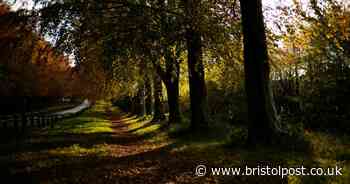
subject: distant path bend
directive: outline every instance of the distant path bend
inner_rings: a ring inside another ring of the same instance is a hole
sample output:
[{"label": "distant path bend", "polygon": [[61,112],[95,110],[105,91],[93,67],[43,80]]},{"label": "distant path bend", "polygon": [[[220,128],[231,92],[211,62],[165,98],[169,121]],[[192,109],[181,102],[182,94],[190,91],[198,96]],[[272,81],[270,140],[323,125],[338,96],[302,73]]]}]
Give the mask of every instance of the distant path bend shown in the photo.
[{"label": "distant path bend", "polygon": [[73,108],[67,110],[61,111],[54,113],[52,114],[57,115],[73,114],[75,114],[85,109],[90,107],[91,106],[91,102],[87,99],[85,99],[81,104]]}]

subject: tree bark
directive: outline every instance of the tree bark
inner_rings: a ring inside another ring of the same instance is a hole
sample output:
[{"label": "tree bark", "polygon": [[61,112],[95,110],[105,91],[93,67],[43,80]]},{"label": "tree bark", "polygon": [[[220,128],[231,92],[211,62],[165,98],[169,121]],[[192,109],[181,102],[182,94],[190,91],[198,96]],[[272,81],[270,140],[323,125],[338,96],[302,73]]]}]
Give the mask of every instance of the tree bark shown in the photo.
[{"label": "tree bark", "polygon": [[138,114],[139,112],[139,101],[138,94],[135,96],[131,97],[131,113],[134,114]]},{"label": "tree bark", "polygon": [[169,112],[169,123],[176,122],[181,122],[182,120],[180,111],[179,98],[179,77],[180,67],[178,62],[172,57],[165,56],[166,67],[166,71],[164,71],[160,65],[153,62],[157,72],[163,82],[164,82],[167,92]]},{"label": "tree bark", "polygon": [[164,51],[165,65],[165,72],[161,72],[161,76],[167,90],[168,101],[169,115],[169,123],[179,122],[183,121],[182,120],[180,112],[179,97],[179,81],[180,67],[175,54],[174,55],[170,49],[172,42],[168,35],[171,30],[169,30],[169,24],[167,15],[165,11],[166,8],[170,8],[175,5],[173,1],[158,0],[158,6],[163,10],[161,13],[161,29],[160,31],[163,39],[160,41]]},{"label": "tree bark", "polygon": [[154,94],[153,92],[154,98],[154,111],[153,122],[157,122],[165,119],[164,110],[162,99],[163,99],[162,90],[162,82],[160,76],[156,73],[154,73],[153,78],[153,88]]},{"label": "tree bark", "polygon": [[269,79],[270,67],[269,68],[267,47],[261,0],[240,0],[242,18],[244,41],[244,52],[245,86],[247,95],[249,119],[248,142],[252,144],[263,143],[269,144],[273,142],[276,135],[280,130],[278,117],[276,111]]},{"label": "tree bark", "polygon": [[184,0],[185,3],[186,15],[189,19],[189,25],[186,31],[186,36],[188,56],[189,83],[190,91],[191,115],[191,126],[192,130],[196,130],[200,129],[207,128],[208,124],[208,116],[207,96],[205,80],[205,75],[203,62],[202,55],[202,44],[201,35],[198,25],[200,21],[199,17],[200,0]]},{"label": "tree bark", "polygon": [[180,122],[182,121],[181,114],[180,115],[179,94],[179,80],[180,66],[178,61],[174,57],[169,49],[165,49],[165,53],[166,71],[164,81],[166,87],[168,100],[169,114],[169,123]]},{"label": "tree bark", "polygon": [[143,85],[140,85],[139,94],[139,101],[140,107],[138,115],[142,117],[146,115],[146,101],[145,103],[146,95],[145,84],[141,84]]},{"label": "tree bark", "polygon": [[153,115],[154,111],[153,95],[151,94],[153,94],[152,85],[152,81],[150,76],[148,75],[146,75],[145,80],[146,99],[145,101],[146,105],[146,114],[149,115]]}]

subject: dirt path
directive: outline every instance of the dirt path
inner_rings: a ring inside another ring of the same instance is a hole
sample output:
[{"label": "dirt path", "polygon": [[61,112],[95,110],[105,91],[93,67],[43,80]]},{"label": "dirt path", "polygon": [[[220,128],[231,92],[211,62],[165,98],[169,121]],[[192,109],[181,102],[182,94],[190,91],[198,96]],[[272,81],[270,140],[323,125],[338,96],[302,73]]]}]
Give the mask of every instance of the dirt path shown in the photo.
[{"label": "dirt path", "polygon": [[[204,137],[200,134],[178,135],[170,139],[165,131],[151,128],[159,125],[153,124],[146,120],[141,120],[131,116],[125,116],[117,109],[107,110],[112,106],[101,103],[95,105],[78,116],[66,119],[51,128],[39,129],[34,129],[19,141],[14,143],[0,144],[0,174],[1,184],[24,183],[55,183],[59,184],[72,183],[112,184],[127,183],[143,183],[147,184],[168,183],[228,183],[232,184],[249,183],[272,184],[286,183],[286,176],[283,180],[278,176],[274,177],[260,176],[211,176],[197,177],[194,172],[197,165],[202,164],[206,165],[209,173],[211,167],[238,167],[243,168],[247,165],[253,167],[260,165],[284,165],[288,164],[284,159],[293,156],[293,162],[313,166],[314,162],[304,162],[305,155],[296,155],[289,153],[280,153],[273,155],[275,150],[249,150],[238,147],[226,147],[222,144],[214,144],[206,139],[195,139]],[[310,179],[306,177],[305,184]]]},{"label": "dirt path", "polygon": [[167,139],[148,139],[149,137],[156,138],[162,137],[160,132],[152,131],[152,136],[138,135],[134,130],[143,130],[155,125],[147,121],[140,121],[144,124],[139,124],[136,120],[114,111],[105,111],[103,105],[102,108],[95,107],[77,117],[69,119],[52,129],[39,129],[35,131],[22,142],[14,147],[0,148],[0,177],[3,183],[52,183],[63,184],[68,183],[119,184],[138,183],[147,184],[168,183],[166,184],[181,183],[265,183],[271,184],[282,183],[278,180],[274,181],[266,177],[262,178],[250,177],[219,177],[209,176],[199,177],[195,176],[195,169],[197,165],[202,164],[209,166],[221,167],[226,163],[234,163],[239,166],[242,159],[235,151],[223,150],[216,146],[201,148],[187,145],[191,140],[182,141]]},{"label": "dirt path", "polygon": [[8,175],[9,183],[92,183],[96,184],[101,183],[148,183],[152,184],[159,183],[213,183],[212,178],[198,177],[194,176],[194,170],[199,161],[185,156],[181,153],[174,151],[174,144],[166,141],[162,142],[151,142],[144,138],[131,133],[126,121],[119,116],[110,116],[113,132],[104,134],[66,134],[50,136],[45,134],[33,136],[30,141],[22,146],[13,157],[13,162],[8,164],[9,169],[2,172]]},{"label": "dirt path", "polygon": [[[141,137],[131,133],[125,121],[118,116],[111,117],[114,132],[111,139],[117,140],[118,143],[109,145],[109,150],[111,158],[102,159],[98,165],[100,166],[95,173],[99,173],[102,175],[96,177],[97,182],[100,178],[101,183],[149,183],[151,184],[158,183],[213,183],[213,180],[209,178],[202,178],[194,176],[194,168],[199,163],[191,158],[187,158],[177,153],[172,151],[173,145],[172,143],[153,143],[146,140]],[[91,181],[96,179],[90,179],[84,181]]]}]

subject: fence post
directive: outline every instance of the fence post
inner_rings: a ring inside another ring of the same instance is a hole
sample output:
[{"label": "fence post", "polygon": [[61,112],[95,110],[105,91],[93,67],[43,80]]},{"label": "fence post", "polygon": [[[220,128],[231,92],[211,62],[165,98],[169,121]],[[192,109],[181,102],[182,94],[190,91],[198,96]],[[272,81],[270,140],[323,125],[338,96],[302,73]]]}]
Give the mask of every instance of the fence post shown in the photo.
[{"label": "fence post", "polygon": [[41,126],[41,115],[39,112],[36,117],[37,119],[37,120],[36,122],[39,129]]},{"label": "fence post", "polygon": [[49,116],[47,115],[45,115],[45,127],[48,127],[49,125]]},{"label": "fence post", "polygon": [[7,129],[7,125],[9,117],[10,116],[6,116],[3,120],[2,123],[4,128]]},{"label": "fence post", "polygon": [[5,119],[1,117],[0,120],[0,124],[1,126],[0,127],[3,128],[4,128],[4,127],[3,123],[6,122],[2,119]]},{"label": "fence post", "polygon": [[44,115],[44,129],[47,125],[47,117],[48,116]]},{"label": "fence post", "polygon": [[43,127],[43,118],[42,114],[39,114],[39,128]]},{"label": "fence post", "polygon": [[53,115],[50,115],[50,127],[53,128],[54,126],[54,120],[53,122],[54,118],[53,120]]},{"label": "fence post", "polygon": [[0,127],[5,129],[6,127],[7,129],[7,123],[8,119],[7,121],[8,116],[1,116],[0,119],[1,117],[0,122],[1,126]]},{"label": "fence post", "polygon": [[31,123],[30,123],[32,127],[36,126],[34,124],[34,119],[35,113],[32,112],[30,118]]},{"label": "fence post", "polygon": [[21,126],[22,130],[25,130],[27,125],[27,117],[25,113],[23,113],[21,114],[22,128]]},{"label": "fence post", "polygon": [[40,125],[40,118],[38,113],[36,113],[34,119],[35,119],[35,123],[36,127],[38,127],[39,129]]},{"label": "fence post", "polygon": [[46,126],[47,120],[46,115],[43,115],[43,128],[47,127]]},{"label": "fence post", "polygon": [[16,132],[17,130],[18,132],[19,127],[17,115],[13,115],[14,128]]},{"label": "fence post", "polygon": [[39,129],[40,127],[40,114],[38,114],[40,113],[36,114],[36,119],[35,117],[36,121],[36,125]]},{"label": "fence post", "polygon": [[33,113],[32,120],[33,125],[32,123],[33,127],[35,127],[37,123],[36,122],[37,118],[36,120],[36,113]]},{"label": "fence post", "polygon": [[39,129],[41,126],[40,113],[37,113],[36,116],[36,125]]}]

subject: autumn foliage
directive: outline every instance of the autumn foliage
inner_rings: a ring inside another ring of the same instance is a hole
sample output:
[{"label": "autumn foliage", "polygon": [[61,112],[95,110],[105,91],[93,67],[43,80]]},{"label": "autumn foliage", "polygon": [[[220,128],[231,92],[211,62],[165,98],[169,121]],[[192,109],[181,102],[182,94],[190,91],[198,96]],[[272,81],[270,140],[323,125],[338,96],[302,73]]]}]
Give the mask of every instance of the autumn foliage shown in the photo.
[{"label": "autumn foliage", "polygon": [[23,96],[27,97],[40,96],[46,96],[55,97],[70,96],[72,90],[74,85],[72,81],[78,82],[77,80],[73,80],[73,76],[78,77],[74,72],[69,64],[69,58],[63,54],[56,51],[50,44],[37,34],[33,30],[31,23],[27,17],[18,15],[18,14],[9,10],[8,6],[4,5],[0,5],[0,56],[1,54],[0,63],[0,96]]}]

